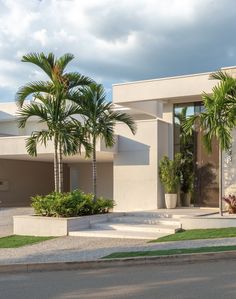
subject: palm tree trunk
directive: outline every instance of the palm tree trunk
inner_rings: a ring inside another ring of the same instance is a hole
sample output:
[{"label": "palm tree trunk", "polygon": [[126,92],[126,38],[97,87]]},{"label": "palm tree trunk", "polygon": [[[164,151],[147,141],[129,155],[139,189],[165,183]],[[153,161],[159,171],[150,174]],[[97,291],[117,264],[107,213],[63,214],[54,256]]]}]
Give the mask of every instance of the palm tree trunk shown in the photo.
[{"label": "palm tree trunk", "polygon": [[58,165],[58,172],[59,176],[58,181],[58,190],[59,192],[63,192],[63,170],[62,155],[62,151],[61,142],[59,142],[59,150]]},{"label": "palm tree trunk", "polygon": [[220,216],[223,216],[223,207],[222,198],[223,196],[222,191],[223,191],[222,189],[223,185],[222,180],[223,182],[222,166],[222,150],[220,146],[219,151],[219,212]]},{"label": "palm tree trunk", "polygon": [[93,175],[93,189],[94,199],[93,197],[94,202],[96,201],[97,197],[97,173],[96,156],[96,139],[97,138],[93,137],[93,157],[92,161]]},{"label": "palm tree trunk", "polygon": [[58,143],[57,138],[54,138],[54,191],[57,192],[58,192],[59,173],[58,172]]}]

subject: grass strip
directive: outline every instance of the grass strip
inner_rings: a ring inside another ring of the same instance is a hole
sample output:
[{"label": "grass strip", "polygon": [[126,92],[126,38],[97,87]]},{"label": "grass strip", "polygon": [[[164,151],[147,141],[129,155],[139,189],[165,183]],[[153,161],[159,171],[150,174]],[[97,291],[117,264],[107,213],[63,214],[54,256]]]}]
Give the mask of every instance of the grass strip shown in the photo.
[{"label": "grass strip", "polygon": [[0,248],[16,248],[37,243],[55,238],[53,237],[43,237],[29,236],[11,235],[12,236],[8,236],[0,238]]},{"label": "grass strip", "polygon": [[125,252],[121,252],[113,253],[107,256],[103,257],[103,259],[121,258],[140,257],[147,257],[160,256],[169,255],[198,253],[205,253],[210,252],[208,253],[214,252],[231,251],[236,250],[236,246],[232,246],[219,246],[207,247],[193,248],[173,249],[163,250],[143,251]]},{"label": "grass strip", "polygon": [[232,227],[228,228],[208,229],[200,229],[184,230],[177,232],[174,234],[161,237],[155,240],[150,241],[150,243],[155,242],[159,242],[180,241],[189,240],[204,239],[225,238],[236,237],[236,227]]}]

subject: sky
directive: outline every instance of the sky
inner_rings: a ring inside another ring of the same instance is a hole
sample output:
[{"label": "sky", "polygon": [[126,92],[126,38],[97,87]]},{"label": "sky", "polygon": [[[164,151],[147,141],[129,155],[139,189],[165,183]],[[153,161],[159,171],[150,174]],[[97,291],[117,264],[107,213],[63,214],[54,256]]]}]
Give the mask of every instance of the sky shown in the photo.
[{"label": "sky", "polygon": [[59,56],[68,52],[75,55],[75,59],[71,64],[70,69],[91,77],[98,82],[104,84],[110,100],[112,84],[130,81],[165,77],[217,70],[221,67],[236,65],[236,0],[109,0],[0,0],[0,102],[13,101],[18,88],[29,81],[39,80],[44,78],[38,68],[20,61],[23,55],[32,52],[52,52]]}]

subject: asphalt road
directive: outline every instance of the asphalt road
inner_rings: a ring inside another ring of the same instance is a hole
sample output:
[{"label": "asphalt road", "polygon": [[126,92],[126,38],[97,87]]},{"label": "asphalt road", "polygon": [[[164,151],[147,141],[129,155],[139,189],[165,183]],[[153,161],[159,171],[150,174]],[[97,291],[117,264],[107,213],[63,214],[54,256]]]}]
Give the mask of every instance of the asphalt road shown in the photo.
[{"label": "asphalt road", "polygon": [[188,299],[195,298],[207,299],[228,298],[236,298],[236,261],[223,261],[193,264],[160,266],[158,265],[151,266],[147,265],[94,270],[67,271],[49,272],[38,272],[23,274],[0,274],[0,299],[10,299],[14,298],[21,299],[74,298],[80,298],[85,299],[94,298],[98,299],[117,298],[146,298],[165,299],[184,298]]}]

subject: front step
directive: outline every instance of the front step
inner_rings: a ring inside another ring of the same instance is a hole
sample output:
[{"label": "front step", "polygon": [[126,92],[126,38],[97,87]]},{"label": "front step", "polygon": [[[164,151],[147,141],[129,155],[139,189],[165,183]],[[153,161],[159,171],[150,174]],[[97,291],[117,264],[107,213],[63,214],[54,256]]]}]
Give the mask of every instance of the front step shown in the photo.
[{"label": "front step", "polygon": [[145,211],[141,211],[139,212],[125,212],[125,216],[138,217],[154,218],[157,219],[179,219],[186,216],[186,214],[181,214],[175,213],[177,214],[166,212],[153,212]]},{"label": "front step", "polygon": [[160,225],[140,224],[135,224],[117,223],[97,223],[93,225],[92,225],[91,229],[102,230],[109,230],[120,231],[139,232],[143,232],[144,234],[147,232],[154,233],[158,233],[173,234],[177,231],[180,230],[180,227],[171,226],[159,224]]},{"label": "front step", "polygon": [[89,237],[108,238],[113,238],[130,239],[134,239],[153,240],[169,234],[157,233],[144,232],[134,231],[123,231],[109,230],[87,229],[89,230],[75,231],[69,232],[69,236],[84,237]]},{"label": "front step", "polygon": [[173,234],[180,230],[181,230],[181,224],[179,220],[173,217],[173,213],[172,215],[164,213],[160,215],[161,214],[146,212],[136,212],[132,213],[125,213],[125,215],[117,215],[117,217],[112,217],[106,222],[94,222],[90,223],[90,229],[85,229],[78,231],[70,231],[69,234],[71,236],[89,237],[112,238],[140,239],[152,240],[168,235]]},{"label": "front step", "polygon": [[124,217],[116,217],[110,220],[110,222],[121,223],[136,224],[140,224],[157,225],[159,224],[171,226],[175,226],[179,228],[181,228],[181,223],[175,218],[159,218],[149,217],[151,218],[145,217],[126,216],[122,216]]}]

